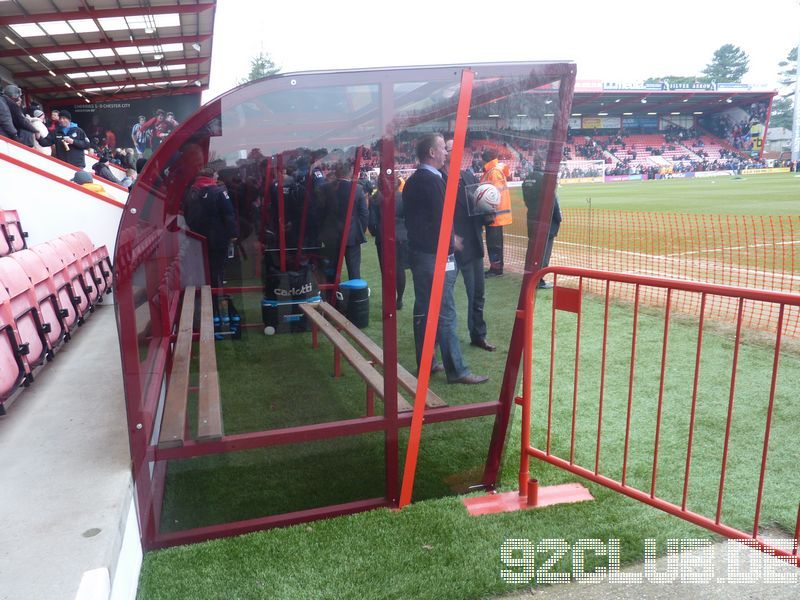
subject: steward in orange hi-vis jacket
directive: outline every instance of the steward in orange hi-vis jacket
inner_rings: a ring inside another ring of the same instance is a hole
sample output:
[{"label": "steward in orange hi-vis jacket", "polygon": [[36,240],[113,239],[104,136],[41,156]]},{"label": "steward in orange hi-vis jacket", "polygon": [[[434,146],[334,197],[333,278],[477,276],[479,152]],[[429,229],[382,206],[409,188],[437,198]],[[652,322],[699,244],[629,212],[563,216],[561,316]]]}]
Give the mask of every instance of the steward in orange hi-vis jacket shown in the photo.
[{"label": "steward in orange hi-vis jacket", "polygon": [[484,161],[484,173],[480,183],[492,183],[500,193],[500,202],[497,215],[492,223],[486,227],[486,243],[490,266],[487,276],[498,276],[503,274],[504,263],[503,234],[503,226],[512,224],[511,199],[507,181],[509,174],[508,167],[499,161],[497,152],[491,149],[484,151],[482,157]]}]

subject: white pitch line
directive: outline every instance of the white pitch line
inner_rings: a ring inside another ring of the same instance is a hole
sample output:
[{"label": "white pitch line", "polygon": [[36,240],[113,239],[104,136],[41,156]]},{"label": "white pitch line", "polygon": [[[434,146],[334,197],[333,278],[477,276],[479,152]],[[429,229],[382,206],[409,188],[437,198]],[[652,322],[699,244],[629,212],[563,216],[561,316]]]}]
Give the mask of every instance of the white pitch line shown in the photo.
[{"label": "white pitch line", "polygon": [[678,253],[673,253],[666,255],[670,257],[677,256],[684,256],[698,254],[703,254],[727,251],[730,250],[737,250],[763,247],[800,244],[800,240],[791,240],[793,241],[760,243],[734,247],[727,247],[694,251],[690,251]]},{"label": "white pitch line", "polygon": [[[713,272],[721,270],[726,270],[744,273],[765,279],[780,279],[796,281],[800,281],[800,276],[781,272],[773,272],[744,267],[738,267],[712,260],[697,260],[690,263],[702,269]],[[671,255],[666,256],[612,249],[584,244],[556,240],[553,250],[555,254],[562,254],[556,250],[559,245],[566,245],[597,250],[608,253],[625,254],[663,262],[682,262],[679,256]],[[649,272],[655,274],[659,273],[642,268],[637,271],[643,273]],[[510,237],[528,239],[524,236],[506,234]],[[602,262],[599,256],[597,262]]]}]

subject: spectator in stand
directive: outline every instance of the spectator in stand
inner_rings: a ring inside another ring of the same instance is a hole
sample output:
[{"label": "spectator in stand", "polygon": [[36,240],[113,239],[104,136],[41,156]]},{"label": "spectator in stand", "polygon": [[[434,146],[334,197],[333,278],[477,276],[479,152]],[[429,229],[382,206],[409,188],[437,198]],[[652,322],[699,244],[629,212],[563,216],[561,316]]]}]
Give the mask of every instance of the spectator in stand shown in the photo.
[{"label": "spectator in stand", "polygon": [[55,157],[61,160],[81,169],[85,168],[85,157],[84,152],[89,146],[89,141],[84,131],[79,127],[71,122],[71,113],[66,110],[61,110],[59,116],[59,126],[46,137],[40,140],[41,146],[55,146]]},{"label": "spectator in stand", "polygon": [[5,87],[3,93],[3,99],[8,107],[14,127],[17,131],[17,139],[26,146],[33,148],[37,130],[28,120],[22,109],[21,102],[21,89],[17,86],[12,84]]},{"label": "spectator in stand", "polygon": [[[417,142],[417,154],[419,166],[406,183],[403,194],[406,225],[408,233],[410,265],[414,283],[415,301],[413,315],[413,326],[418,369],[420,366],[435,267],[436,254],[442,221],[445,195],[445,182],[440,171],[444,166],[447,154],[444,138],[439,134],[426,134]],[[441,350],[443,364],[438,364],[434,355],[430,373],[445,371],[448,383],[479,384],[488,381],[488,377],[472,374],[463,359],[457,332],[457,316],[454,295],[454,287],[457,274],[454,252],[454,237],[451,235],[439,316],[436,339]]]},{"label": "spectator in stand", "polygon": [[94,182],[91,174],[85,171],[81,170],[76,172],[71,181],[91,191],[105,196],[110,197],[102,185]]},{"label": "spectator in stand", "polygon": [[50,119],[49,123],[46,123],[49,132],[54,132],[59,123],[59,110],[53,109],[50,114]]},{"label": "spectator in stand", "polygon": [[143,114],[138,117],[138,122],[133,127],[131,133],[131,137],[135,150],[137,158],[143,157],[147,148],[150,148],[152,131],[144,126],[147,120]]},{"label": "spectator in stand", "polygon": [[483,152],[482,158],[484,162],[484,173],[480,183],[491,183],[498,189],[501,199],[496,216],[490,225],[486,226],[486,244],[491,268],[485,273],[487,277],[502,276],[504,267],[503,227],[512,224],[511,202],[507,179],[508,175],[506,166],[499,162],[497,150],[489,149]]},{"label": "spectator in stand", "polygon": [[28,118],[31,123],[37,130],[37,132],[34,138],[34,149],[41,153],[50,155],[50,149],[46,149],[40,145],[39,140],[46,137],[50,133],[44,123],[44,114],[42,110],[38,109],[34,111],[33,116],[29,117]]},{"label": "spectator in stand", "polygon": [[131,168],[127,168],[125,172],[125,177],[120,181],[120,185],[130,190],[137,177],[136,169]]},{"label": "spectator in stand", "polygon": [[15,126],[14,127],[12,116],[9,108],[7,104],[4,100],[0,100],[0,135],[4,136],[15,141],[18,141],[18,132]]},{"label": "spectator in stand", "polygon": [[108,164],[109,160],[107,155],[101,155],[96,163],[92,167],[96,176],[106,180],[107,181],[115,184],[119,184],[119,180],[114,176]]}]

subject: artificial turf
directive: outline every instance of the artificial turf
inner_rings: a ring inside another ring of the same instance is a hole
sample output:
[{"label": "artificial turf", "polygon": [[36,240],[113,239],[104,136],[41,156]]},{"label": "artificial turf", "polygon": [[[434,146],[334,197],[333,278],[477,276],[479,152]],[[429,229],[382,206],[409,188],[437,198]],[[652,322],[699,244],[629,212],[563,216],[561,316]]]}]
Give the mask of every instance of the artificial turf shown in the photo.
[{"label": "artificial turf", "polygon": [[[491,418],[425,426],[414,503],[400,512],[382,510],[147,554],[140,579],[139,598],[480,598],[515,589],[501,579],[500,546],[506,538],[621,539],[622,563],[642,560],[643,539],[655,537],[662,549],[667,538],[711,537],[706,531],[591,483],[593,502],[475,518],[469,517],[454,492],[479,479],[491,430]],[[382,435],[372,434],[356,438],[179,461],[170,464],[161,527],[172,530],[381,495],[383,482]],[[342,379],[331,379],[331,347],[323,337],[320,350],[310,350],[308,333],[264,338],[257,330],[247,330],[243,340],[219,343],[218,350],[226,434],[363,415],[364,385],[347,365]],[[769,343],[747,332],[743,337],[723,509],[723,522],[746,529],[751,525],[773,355]],[[705,332],[688,508],[712,515],[716,505],[734,337],[726,328],[709,327]],[[669,338],[658,473],[658,495],[679,502],[682,490],[697,324],[673,314]],[[782,355],[761,524],[792,532],[796,518],[798,478],[792,453],[800,410],[793,388],[800,379],[800,354],[791,346]],[[648,308],[640,317],[628,473],[629,483],[649,491],[663,333],[663,311]],[[487,318],[498,352],[487,353],[467,345],[463,286],[460,279],[456,288],[462,345],[473,371],[491,376],[488,386],[450,387],[435,375],[431,387],[450,404],[497,398],[520,280],[510,274],[487,282]],[[600,472],[618,477],[623,453],[632,321],[629,304],[611,303]],[[584,302],[575,455],[577,463],[594,467],[603,300],[587,295]],[[559,311],[556,341],[552,444],[562,457],[569,453],[576,316]],[[545,443],[550,327],[550,292],[542,292],[537,300],[533,435],[538,447]],[[412,290],[410,277],[405,309],[398,314],[399,361],[413,371]],[[503,464],[502,488],[514,488],[518,469],[519,418],[515,415]],[[577,480],[565,473],[532,460],[534,473],[544,485]],[[377,290],[379,278],[372,242],[363,248],[365,276]],[[380,294],[372,294],[370,337],[380,340]],[[242,299],[247,321],[259,321],[257,298]],[[614,187],[584,185],[576,194]]]}]

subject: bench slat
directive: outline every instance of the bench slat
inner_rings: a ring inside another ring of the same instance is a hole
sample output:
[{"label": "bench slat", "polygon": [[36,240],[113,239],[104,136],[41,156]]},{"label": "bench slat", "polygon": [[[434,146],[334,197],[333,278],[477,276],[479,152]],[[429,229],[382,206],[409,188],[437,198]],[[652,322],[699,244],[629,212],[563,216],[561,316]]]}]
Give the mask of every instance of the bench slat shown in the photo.
[{"label": "bench slat", "polygon": [[[351,336],[356,343],[360,345],[375,362],[383,366],[384,362],[383,351],[379,345],[351,323],[345,316],[328,303],[320,301],[319,308],[334,324],[343,329]],[[416,395],[417,379],[398,362],[397,369],[397,376],[400,387],[413,396]],[[446,402],[429,388],[426,399],[426,406],[430,408],[447,406]]]},{"label": "bench slat", "polygon": [[195,286],[187,286],[183,298],[177,338],[175,343],[171,369],[163,413],[159,439],[159,448],[169,448],[182,447],[184,440],[192,341],[195,301]]},{"label": "bench slat", "polygon": [[[306,315],[332,343],[378,396],[383,398],[383,377],[347,340],[342,334],[315,309],[314,305],[300,304],[300,308]],[[398,411],[405,412],[413,409],[408,402],[398,396]]]},{"label": "bench slat", "polygon": [[213,310],[211,288],[206,285],[201,288],[201,298],[199,350],[198,432],[197,437],[198,441],[207,441],[222,438],[222,423],[219,381],[216,359],[213,323]]}]

